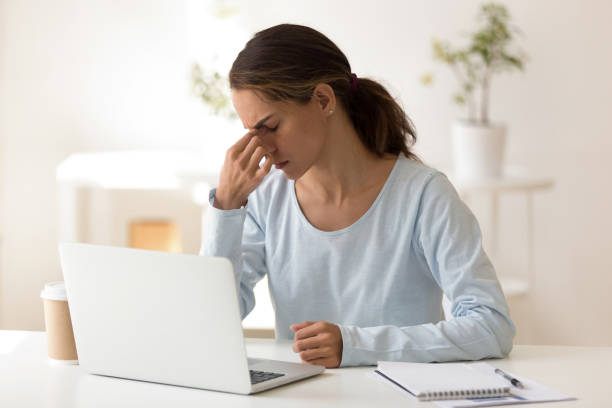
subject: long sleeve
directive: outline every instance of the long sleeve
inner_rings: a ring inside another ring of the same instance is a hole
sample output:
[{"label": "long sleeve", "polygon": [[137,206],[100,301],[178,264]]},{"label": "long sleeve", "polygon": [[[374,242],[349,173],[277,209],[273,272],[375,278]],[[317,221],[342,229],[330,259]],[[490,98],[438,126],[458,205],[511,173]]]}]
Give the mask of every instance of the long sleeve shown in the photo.
[{"label": "long sleeve", "polygon": [[239,209],[231,210],[221,210],[213,207],[215,189],[210,191],[209,200],[210,205],[205,214],[203,224],[202,244],[200,255],[224,257],[229,258],[233,265],[240,302],[241,317],[244,318],[255,307],[255,299],[253,289],[256,283],[266,275],[267,271],[265,260],[264,232],[257,222],[249,204]]},{"label": "long sleeve", "polygon": [[[437,362],[459,360],[473,360],[505,356],[510,352],[515,331],[504,296],[491,263],[482,248],[481,233],[475,217],[461,200],[453,187],[442,173],[433,173],[426,185],[421,196],[413,241],[414,251],[423,256],[433,278],[452,303],[452,319],[406,327],[389,326],[363,327],[340,325],[343,341],[342,366],[359,365],[374,365],[380,360],[424,362]],[[419,307],[410,303],[410,299],[406,299],[406,307]]]}]

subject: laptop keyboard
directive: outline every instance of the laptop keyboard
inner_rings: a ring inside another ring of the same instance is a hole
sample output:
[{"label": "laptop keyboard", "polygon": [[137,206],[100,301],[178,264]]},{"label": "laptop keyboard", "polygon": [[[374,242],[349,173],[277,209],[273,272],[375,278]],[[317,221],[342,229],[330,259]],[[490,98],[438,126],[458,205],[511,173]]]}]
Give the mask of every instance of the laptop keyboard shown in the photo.
[{"label": "laptop keyboard", "polygon": [[268,372],[252,370],[248,370],[250,371],[251,382],[253,385],[269,380],[280,377],[285,375],[286,374],[278,373]]}]

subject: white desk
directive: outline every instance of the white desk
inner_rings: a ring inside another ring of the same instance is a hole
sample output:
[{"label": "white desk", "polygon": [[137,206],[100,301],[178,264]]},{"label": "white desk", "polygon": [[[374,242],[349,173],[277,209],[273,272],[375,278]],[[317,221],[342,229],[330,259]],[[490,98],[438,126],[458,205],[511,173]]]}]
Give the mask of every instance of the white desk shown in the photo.
[{"label": "white desk", "polygon": [[[210,407],[214,406],[243,407],[371,407],[375,406],[394,407],[427,407],[435,404],[419,402],[394,386],[371,375],[373,367],[330,369],[316,377],[251,396],[245,396],[90,375],[85,373],[80,366],[52,366],[47,363],[45,336],[43,332],[0,331],[0,407]],[[516,346],[508,359],[491,361],[497,366],[525,376],[566,394],[577,397],[577,401],[538,404],[537,407],[606,407],[611,405],[610,380],[607,371],[612,365],[612,348],[548,346]],[[247,339],[247,349],[250,356],[292,361],[299,361],[287,342],[277,343],[271,340]]]}]

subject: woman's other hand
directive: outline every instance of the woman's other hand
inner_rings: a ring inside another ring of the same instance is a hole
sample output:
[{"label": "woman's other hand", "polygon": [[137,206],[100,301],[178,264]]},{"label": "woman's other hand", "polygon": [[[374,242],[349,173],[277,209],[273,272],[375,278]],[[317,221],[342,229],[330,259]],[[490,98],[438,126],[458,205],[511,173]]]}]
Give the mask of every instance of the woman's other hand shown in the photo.
[{"label": "woman's other hand", "polygon": [[[214,207],[224,210],[236,209],[246,204],[249,194],[254,191],[271,169],[272,161],[268,155],[270,149],[264,146],[261,140],[257,135],[257,130],[251,130],[246,134],[227,150],[223,166],[220,174],[219,185],[215,194]],[[265,156],[266,159],[262,167],[258,165]]]},{"label": "woman's other hand", "polygon": [[317,365],[322,365],[328,368],[334,368],[339,367],[342,358],[343,344],[341,332],[338,326],[334,324],[322,321],[312,322],[307,321],[302,323],[291,325],[290,329],[295,332],[294,338],[293,351],[300,354],[301,360],[305,363]]}]

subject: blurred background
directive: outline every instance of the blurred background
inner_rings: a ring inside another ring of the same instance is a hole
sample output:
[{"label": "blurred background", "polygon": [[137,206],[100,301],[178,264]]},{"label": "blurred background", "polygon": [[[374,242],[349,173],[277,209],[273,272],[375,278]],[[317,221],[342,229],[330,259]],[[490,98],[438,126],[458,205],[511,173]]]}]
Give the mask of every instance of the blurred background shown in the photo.
[{"label": "blurred background", "polygon": [[[418,129],[416,151],[427,164],[452,173],[451,126],[465,111],[450,101],[456,83],[448,67],[433,60],[432,37],[441,38],[460,45],[474,29],[481,0],[347,1],[164,1],[0,0],[0,329],[45,330],[40,292],[46,282],[62,279],[57,247],[61,240],[138,247],[162,247],[174,252],[197,253],[201,238],[201,217],[206,208],[207,189],[214,186],[226,149],[245,132],[241,124],[225,110],[210,109],[195,78],[218,73],[225,77],[235,56],[256,31],[284,22],[309,25],[325,34],[345,52],[357,76],[377,79],[399,100]],[[464,197],[481,222],[486,245],[502,280],[516,284],[504,287],[518,331],[516,344],[612,345],[612,323],[606,311],[612,310],[612,215],[612,122],[612,51],[610,47],[612,3],[604,0],[501,0],[522,34],[515,39],[528,56],[524,71],[494,76],[491,87],[491,121],[505,123],[508,129],[505,157],[507,168],[520,169],[525,181],[492,195],[490,187],[470,192]],[[273,318],[264,283],[257,286],[258,307],[244,324],[256,328],[270,328]],[[426,87],[422,82],[423,73],[431,73],[435,81]],[[540,181],[542,188],[529,189]]]}]

